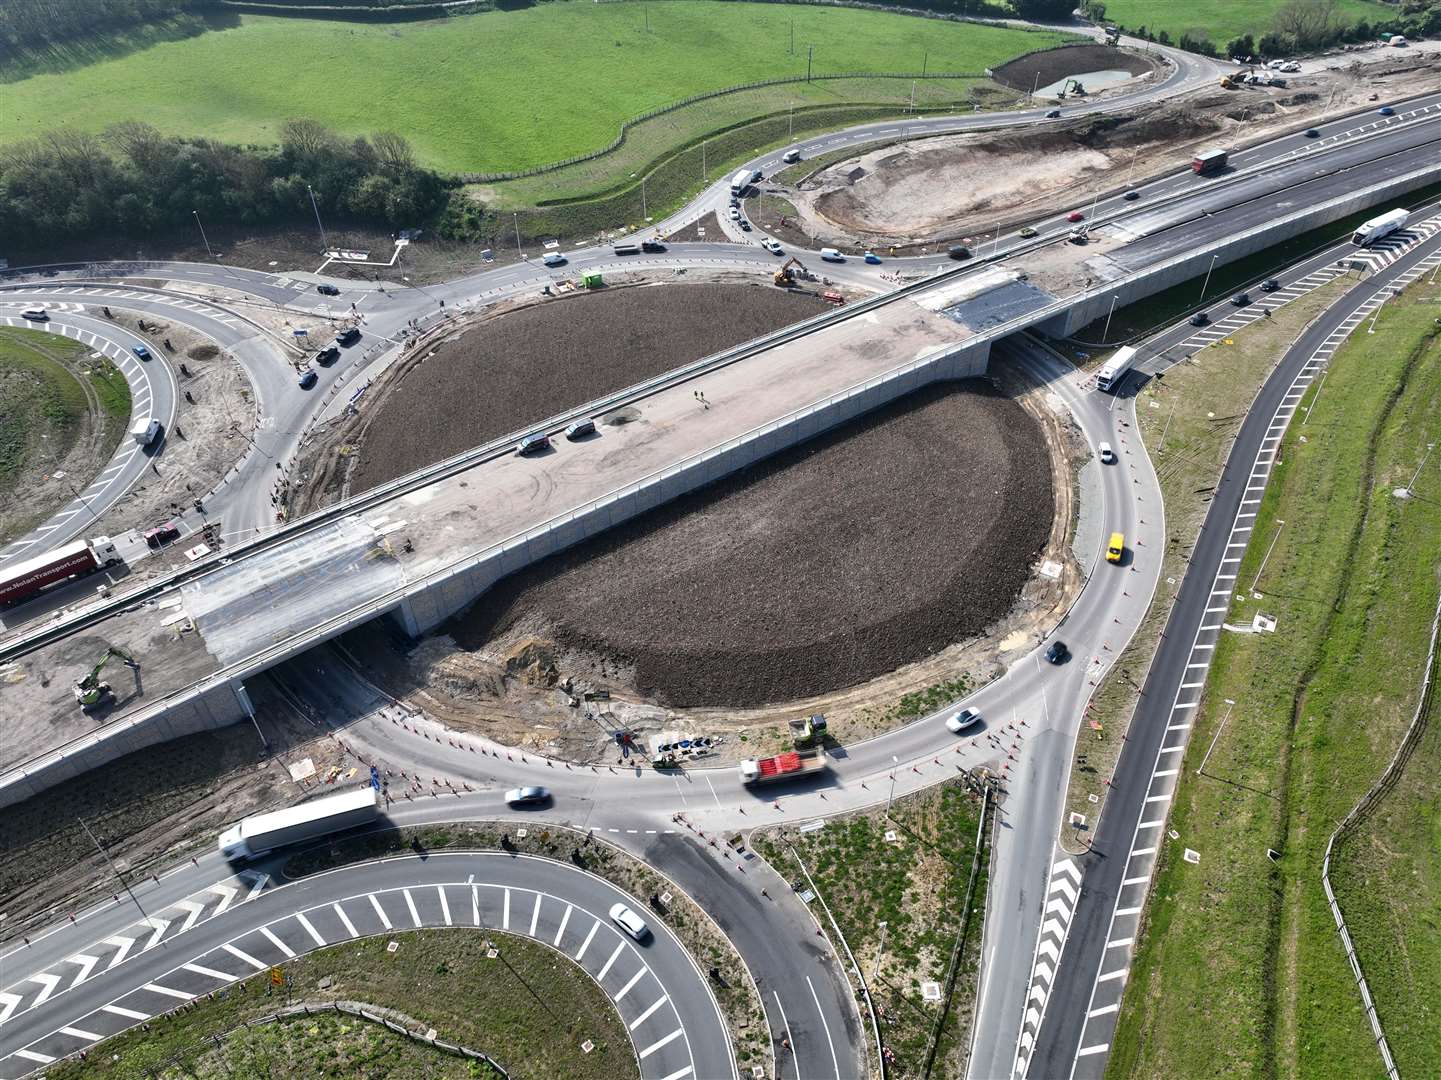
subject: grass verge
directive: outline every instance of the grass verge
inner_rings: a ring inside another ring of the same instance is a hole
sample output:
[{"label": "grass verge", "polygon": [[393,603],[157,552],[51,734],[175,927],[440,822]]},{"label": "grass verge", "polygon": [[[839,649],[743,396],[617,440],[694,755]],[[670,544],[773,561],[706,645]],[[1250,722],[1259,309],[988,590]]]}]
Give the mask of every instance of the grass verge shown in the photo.
[{"label": "grass verge", "polygon": [[[872,993],[888,1054],[888,1075],[900,1079],[925,1075],[928,1048],[942,1022],[931,1075],[963,1075],[969,1036],[985,904],[986,856],[982,851],[979,875],[967,909],[965,904],[981,813],[981,799],[960,779],[896,800],[889,810],[873,810],[825,820],[824,827],[807,831],[787,826],[756,831],[751,846],[802,891],[808,885],[795,860],[799,856],[861,968]],[[928,998],[922,984],[937,983],[944,993],[953,949],[964,927],[967,931],[948,1008],[935,996]],[[815,915],[829,936],[834,934],[817,898]]]},{"label": "grass verge", "polygon": [[[241,14],[229,27],[110,56],[60,74],[37,74],[6,85],[8,138],[53,129],[96,131],[119,121],[142,119],[165,131],[237,143],[274,143],[283,121],[306,114],[349,136],[387,129],[407,134],[423,162],[445,171],[505,171],[564,159],[610,143],[623,120],[694,94],[766,79],[855,72],[982,72],[1018,54],[1058,43],[1068,35],[847,8],[678,0],[671,3],[552,3],[439,19],[384,24]],[[798,100],[823,103],[830,92],[815,82],[799,84]]]},{"label": "grass verge", "polygon": [[[737,1061],[743,1073],[755,1066],[769,1068],[771,1056],[764,1013],[748,972],[735,949],[705,912],[669,879],[614,846],[558,825],[519,830],[493,823],[458,823],[391,830],[344,839],[293,857],[283,868],[287,877],[300,877],[339,865],[412,850],[415,843],[423,850],[505,850],[567,861],[605,879],[640,899],[671,892],[673,900],[662,918],[690,952],[702,970],[718,970],[721,980],[712,979],[711,988],[725,1016]],[[655,907],[637,900],[651,918],[662,917]]]},{"label": "grass verge", "polygon": [[[1210,39],[1220,48],[1233,39],[1248,33],[1257,38],[1273,30],[1276,16],[1289,0],[1189,0],[1184,4],[1171,0],[1105,0],[1107,20],[1133,30],[1143,27],[1156,34],[1164,30],[1176,41],[1185,32],[1196,38]],[[1371,0],[1336,0],[1336,20],[1347,25],[1363,20],[1373,21],[1394,19],[1399,14],[1396,7]]]},{"label": "grass verge", "polygon": [[[1104,807],[1105,779],[1113,774],[1144,678],[1182,580],[1213,491],[1245,413],[1263,382],[1303,328],[1335,301],[1349,283],[1335,281],[1279,308],[1271,319],[1257,321],[1172,368],[1162,380],[1151,380],[1137,397],[1137,431],[1155,466],[1163,498],[1167,535],[1160,582],[1148,611],[1132,640],[1095,693],[1088,719],[1102,725],[1099,732],[1084,724],[1074,749],[1065,820],[1082,813],[1091,827]],[[1071,850],[1080,850],[1084,833],[1072,829],[1062,837]],[[1123,459],[1130,450],[1123,443],[1118,449]]]},{"label": "grass verge", "polygon": [[[294,1002],[353,1001],[400,1013],[414,1031],[435,1027],[438,1038],[490,1054],[515,1080],[564,1076],[584,1080],[615,1080],[639,1075],[630,1039],[616,1011],[601,989],[571,961],[541,943],[491,930],[438,929],[399,931],[312,952],[284,964],[285,988],[274,988],[265,972],[109,1040],[85,1062],[71,1061],[48,1068],[50,1078],[264,1076],[399,1078],[425,1076],[485,1076],[460,1059],[397,1036],[381,1041],[367,1022],[328,1014],[323,1021],[339,1038],[321,1039],[320,1017],[294,1019],[230,1036],[217,1051],[213,1037]],[[386,951],[389,941],[399,942],[395,953]],[[588,1054],[580,1045],[588,1040],[595,1044]],[[488,957],[488,942],[501,954]]]},{"label": "grass verge", "polygon": [[[1311,387],[1283,443],[1237,580],[1260,589],[1235,599],[1228,621],[1244,625],[1258,609],[1278,619],[1277,633],[1222,635],[1192,734],[1169,825],[1180,837],[1164,846],[1109,1063],[1110,1076],[1180,1077],[1248,1074],[1341,1078],[1377,1074],[1381,1066],[1318,879],[1328,834],[1384,768],[1414,712],[1441,565],[1441,485],[1434,474],[1418,482],[1415,499],[1396,498],[1437,436],[1435,417],[1441,414],[1441,359],[1435,289],[1422,281],[1388,304],[1374,334],[1358,333],[1333,356],[1325,380]],[[1425,919],[1401,929],[1370,925],[1387,911],[1357,910],[1353,932],[1375,943],[1391,932],[1435,957],[1437,925]],[[1434,1016],[1436,993],[1434,981],[1423,985],[1423,1005]],[[1434,1027],[1421,1070],[1434,1065]],[[1183,847],[1200,852],[1196,866],[1181,859]],[[1204,775],[1195,771],[1214,740]],[[1427,858],[1425,850],[1401,852],[1402,857]]]},{"label": "grass verge", "polygon": [[[47,470],[52,462],[62,459],[75,442],[88,405],[85,390],[65,364],[51,353],[77,358],[86,352],[83,347],[63,339],[55,346],[53,336],[27,330],[0,330],[0,437],[0,494],[11,495],[29,467]],[[48,347],[45,352],[35,346],[42,341]]]}]

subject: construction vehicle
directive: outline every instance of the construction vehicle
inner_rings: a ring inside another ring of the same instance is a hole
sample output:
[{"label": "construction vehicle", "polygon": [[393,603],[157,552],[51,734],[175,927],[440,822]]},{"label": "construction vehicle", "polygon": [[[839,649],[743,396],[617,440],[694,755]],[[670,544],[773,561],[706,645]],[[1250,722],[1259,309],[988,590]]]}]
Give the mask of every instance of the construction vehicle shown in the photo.
[{"label": "construction vehicle", "polygon": [[779,287],[791,287],[795,285],[798,276],[805,276],[809,273],[799,259],[792,257],[775,271],[773,277],[774,284]]},{"label": "construction vehicle", "polygon": [[1238,85],[1233,74],[1226,74],[1219,81],[1220,88],[1227,90],[1237,89]]},{"label": "construction vehicle", "polygon": [[1113,25],[1104,27],[1105,37],[1105,44],[1111,46],[1117,46],[1121,35],[1121,28]]},{"label": "construction vehicle", "polygon": [[87,674],[73,684],[74,697],[83,710],[89,711],[99,707],[113,697],[113,691],[108,683],[100,681],[100,673],[112,657],[118,657],[130,668],[138,670],[138,662],[128,654],[111,645]]},{"label": "construction vehicle", "polygon": [[799,750],[811,747],[825,739],[827,730],[827,722],[824,714],[816,714],[803,719],[793,719],[789,721],[789,727],[794,746]]},{"label": "construction vehicle", "polygon": [[747,785],[756,785],[797,778],[827,768],[826,758],[816,749],[785,752],[765,759],[749,759],[741,762],[739,769],[742,782]]}]

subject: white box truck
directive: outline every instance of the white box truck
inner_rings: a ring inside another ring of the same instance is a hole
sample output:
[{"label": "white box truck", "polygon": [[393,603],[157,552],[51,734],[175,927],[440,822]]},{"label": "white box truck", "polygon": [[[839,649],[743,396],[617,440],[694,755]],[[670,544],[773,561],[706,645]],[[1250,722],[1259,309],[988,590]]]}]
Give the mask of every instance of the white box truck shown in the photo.
[{"label": "white box truck", "polygon": [[161,425],[159,420],[147,416],[136,420],[131,429],[130,433],[133,440],[141,446],[150,446],[160,434]]},{"label": "white box truck", "polygon": [[221,833],[217,841],[220,854],[229,861],[240,861],[259,856],[277,848],[317,839],[330,834],[372,823],[380,817],[380,792],[371,786],[361,788],[321,798],[282,810],[247,817]]},{"label": "white box truck", "polygon": [[1368,220],[1360,225],[1353,234],[1352,243],[1360,246],[1368,246],[1378,240],[1404,227],[1409,219],[1409,213],[1402,209],[1395,209],[1382,215]]},{"label": "white box truck", "polygon": [[742,169],[733,176],[730,186],[730,192],[732,196],[739,197],[752,183],[755,175],[751,169]]},{"label": "white box truck", "polygon": [[1097,377],[1097,390],[1105,392],[1114,392],[1137,361],[1137,349],[1128,346],[1117,350],[1103,365]]}]

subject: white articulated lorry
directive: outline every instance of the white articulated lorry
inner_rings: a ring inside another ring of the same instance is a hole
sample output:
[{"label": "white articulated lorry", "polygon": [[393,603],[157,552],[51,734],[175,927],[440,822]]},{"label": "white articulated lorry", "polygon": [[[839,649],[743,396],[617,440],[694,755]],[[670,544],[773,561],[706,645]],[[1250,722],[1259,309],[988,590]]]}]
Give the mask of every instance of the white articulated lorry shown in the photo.
[{"label": "white articulated lorry", "polygon": [[1096,386],[1099,391],[1109,391],[1114,392],[1137,361],[1137,349],[1128,346],[1120,348],[1105,363],[1098,374]]},{"label": "white articulated lorry", "polygon": [[1382,215],[1368,220],[1360,225],[1353,234],[1352,243],[1360,246],[1367,246],[1384,237],[1405,227],[1409,219],[1409,213],[1402,209],[1395,209]]},{"label": "white articulated lorry", "polygon": [[232,862],[253,858],[280,847],[297,844],[374,822],[380,815],[380,793],[372,785],[314,800],[282,810],[256,815],[243,819],[220,834],[217,847],[223,857]]}]

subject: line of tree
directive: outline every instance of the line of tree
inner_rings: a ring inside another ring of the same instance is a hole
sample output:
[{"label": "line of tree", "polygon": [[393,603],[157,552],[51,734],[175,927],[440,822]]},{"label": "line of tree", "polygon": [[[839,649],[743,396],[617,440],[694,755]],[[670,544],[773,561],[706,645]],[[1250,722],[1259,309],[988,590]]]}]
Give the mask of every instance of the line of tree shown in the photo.
[{"label": "line of tree", "polygon": [[427,224],[445,208],[453,183],[416,163],[411,147],[403,137],[389,132],[347,140],[314,121],[302,119],[284,123],[279,147],[232,146],[208,140],[170,136],[143,122],[118,123],[99,135],[70,131],[52,133],[0,148],[0,233],[14,249],[26,249],[56,238],[109,233],[141,234],[193,226],[195,213],[211,221],[252,225],[300,220],[311,213],[311,191],[323,212],[354,222],[396,228]]},{"label": "line of tree", "polygon": [[3,0],[0,4],[0,42],[16,48],[49,42],[59,42],[123,31],[138,25],[157,23],[213,6],[213,0]]},{"label": "line of tree", "polygon": [[[1441,33],[1441,0],[1400,0],[1395,4],[1396,16],[1391,19],[1347,21],[1337,0],[1288,0],[1272,16],[1269,30],[1257,37],[1254,31],[1224,44],[1224,49],[1201,29],[1185,30],[1175,40],[1166,30],[1154,31],[1145,26],[1121,28],[1136,36],[1208,56],[1272,58],[1320,50],[1344,44],[1369,42],[1395,34],[1416,37]],[[1083,6],[1084,14],[1097,22],[1107,21],[1105,0],[1088,0]]]}]

